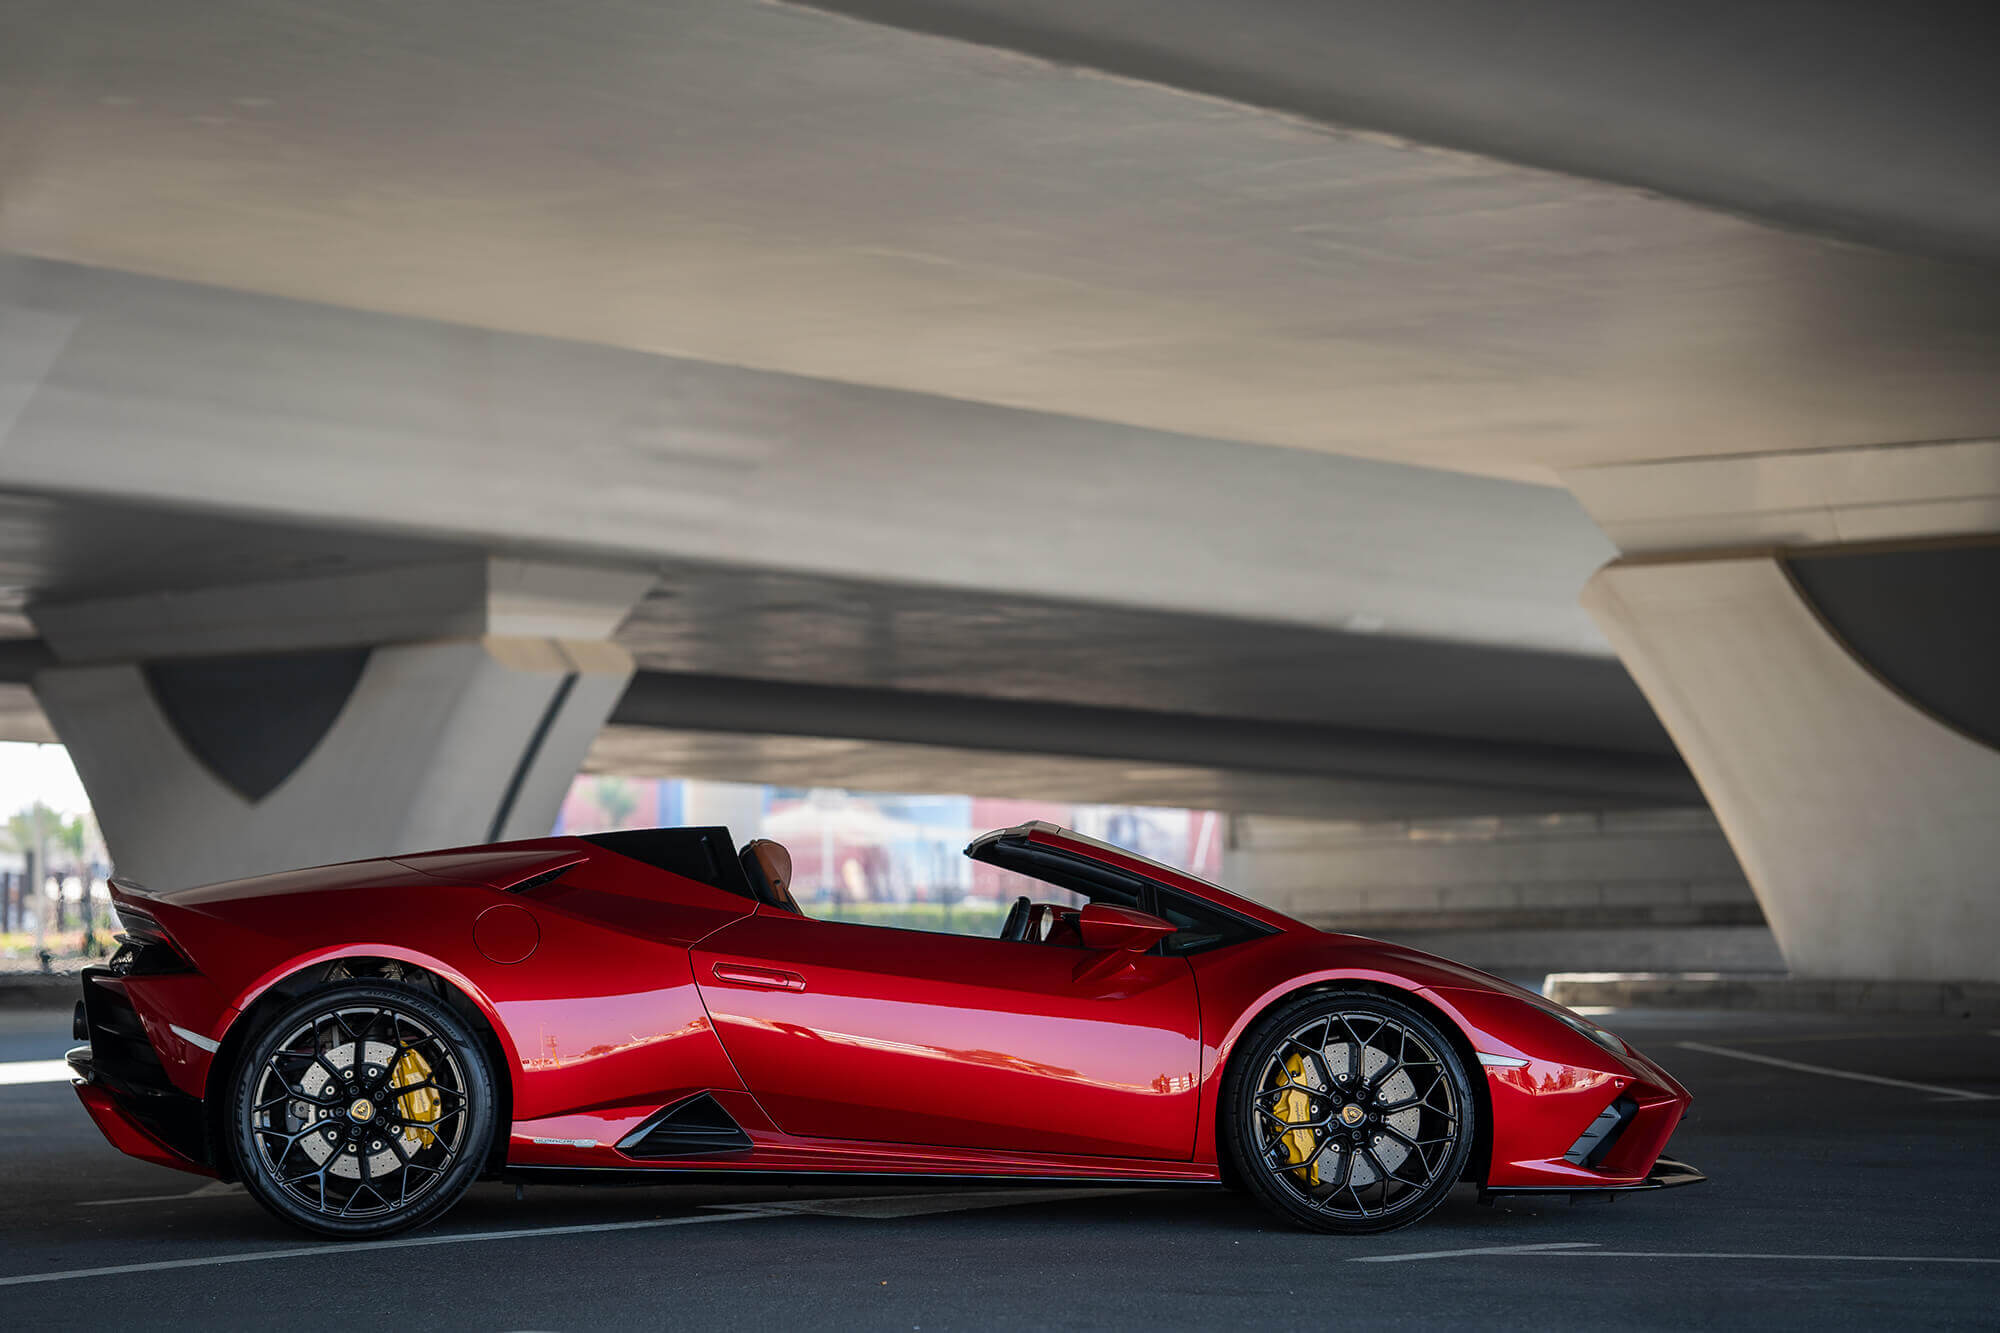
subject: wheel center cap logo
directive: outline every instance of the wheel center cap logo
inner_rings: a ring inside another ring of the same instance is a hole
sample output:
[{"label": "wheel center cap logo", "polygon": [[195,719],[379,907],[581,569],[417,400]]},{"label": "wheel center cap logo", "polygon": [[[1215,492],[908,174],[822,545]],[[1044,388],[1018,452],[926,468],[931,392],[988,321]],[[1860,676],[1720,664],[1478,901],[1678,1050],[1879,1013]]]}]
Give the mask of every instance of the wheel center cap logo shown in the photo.
[{"label": "wheel center cap logo", "polygon": [[371,1101],[364,1099],[356,1099],[349,1108],[350,1117],[357,1121],[365,1122],[371,1119],[375,1109]]},{"label": "wheel center cap logo", "polygon": [[1363,1108],[1355,1104],[1348,1104],[1341,1109],[1340,1116],[1343,1123],[1349,1126],[1360,1124],[1365,1115]]}]

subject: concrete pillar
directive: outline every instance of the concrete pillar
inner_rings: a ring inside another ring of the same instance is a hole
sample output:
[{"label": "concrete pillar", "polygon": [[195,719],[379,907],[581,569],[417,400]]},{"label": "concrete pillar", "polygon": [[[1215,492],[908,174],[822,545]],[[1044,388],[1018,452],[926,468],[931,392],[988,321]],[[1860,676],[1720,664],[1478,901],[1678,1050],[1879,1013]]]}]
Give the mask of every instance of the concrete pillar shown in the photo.
[{"label": "concrete pillar", "polygon": [[1896,689],[1858,658],[1806,601],[1780,558],[1762,556],[1612,564],[1593,578],[1583,599],[1657,710],[1730,837],[1793,973],[1813,977],[2000,981],[2000,750],[1956,729]]},{"label": "concrete pillar", "polygon": [[1591,579],[1582,600],[1654,706],[1726,831],[1794,975],[1849,979],[2000,981],[2000,676],[2000,441],[1975,440],[1607,466],[1565,474],[1565,481],[1626,555]]},{"label": "concrete pillar", "polygon": [[338,860],[545,834],[582,757],[630,678],[633,660],[608,637],[652,581],[646,574],[480,559],[443,565],[36,607],[30,613],[59,660],[33,680],[36,696],[76,763],[119,871],[163,888]]}]

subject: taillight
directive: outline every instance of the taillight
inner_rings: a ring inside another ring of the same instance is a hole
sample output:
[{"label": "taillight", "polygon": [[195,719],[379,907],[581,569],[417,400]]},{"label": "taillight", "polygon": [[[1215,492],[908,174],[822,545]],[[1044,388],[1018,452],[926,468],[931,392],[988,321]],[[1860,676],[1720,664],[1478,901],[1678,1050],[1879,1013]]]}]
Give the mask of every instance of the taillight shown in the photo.
[{"label": "taillight", "polygon": [[111,970],[122,975],[168,973],[192,970],[193,965],[178,944],[153,915],[123,902],[113,904],[122,928],[117,938],[121,947],[110,961]]},{"label": "taillight", "polygon": [[172,938],[151,914],[126,904],[120,903],[114,905],[122,928],[119,941],[139,946],[150,944],[163,944],[173,948]]}]

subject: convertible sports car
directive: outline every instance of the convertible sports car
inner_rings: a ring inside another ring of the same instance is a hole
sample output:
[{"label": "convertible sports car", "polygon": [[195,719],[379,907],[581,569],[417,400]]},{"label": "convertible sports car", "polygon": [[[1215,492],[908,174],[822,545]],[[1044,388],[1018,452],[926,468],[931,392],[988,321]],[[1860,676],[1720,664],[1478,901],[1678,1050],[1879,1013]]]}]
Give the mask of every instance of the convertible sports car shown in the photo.
[{"label": "convertible sports car", "polygon": [[1022,892],[995,939],[808,918],[793,898],[785,849],[761,839],[738,852],[724,828],[665,829],[546,839],[334,865],[166,893],[114,880],[124,946],[84,976],[72,1065],[82,1103],[114,1146],[145,1161],[239,1181],[275,1215],[330,1237],[374,1236],[435,1220],[477,1179],[645,1180],[670,1174],[1233,1186],[1300,1227],[1339,1232],[1385,1231],[1422,1218],[1463,1178],[1490,1194],[1642,1190],[1703,1178],[1660,1155],[1690,1096],[1660,1068],[1590,1021],[1498,979],[1404,947],[1315,929],[1184,873],[1060,828],[1036,822],[978,837],[966,853],[1018,880]]}]

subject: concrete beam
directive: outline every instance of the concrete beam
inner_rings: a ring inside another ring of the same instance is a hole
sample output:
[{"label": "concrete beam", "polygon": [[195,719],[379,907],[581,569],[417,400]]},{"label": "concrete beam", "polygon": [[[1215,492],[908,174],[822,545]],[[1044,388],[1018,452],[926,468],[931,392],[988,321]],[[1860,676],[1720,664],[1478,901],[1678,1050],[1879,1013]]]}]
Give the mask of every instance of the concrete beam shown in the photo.
[{"label": "concrete beam", "polygon": [[641,672],[610,719],[617,725],[674,731],[830,738],[1178,766],[1242,773],[1369,782],[1395,787],[1490,791],[1509,808],[1547,808],[1552,795],[1593,802],[1661,805],[1690,803],[1698,796],[1683,767],[1671,757],[1548,746],[1467,741],[1405,733],[908,691],[787,683],[665,672]]},{"label": "concrete beam", "polygon": [[1784,451],[1714,458],[1689,458],[1569,469],[1561,478],[1623,553],[1629,556],[1766,547],[1801,548],[1852,543],[1930,539],[2000,531],[2000,438]]},{"label": "concrete beam", "polygon": [[74,601],[36,601],[28,614],[55,658],[70,663],[255,653],[484,635],[565,639],[608,639],[655,580],[651,572],[557,564],[501,556],[399,568],[378,569],[311,578],[179,589]]},{"label": "concrete beam", "polygon": [[[269,0],[208,0],[199,26],[152,0],[40,6],[10,27],[0,75],[7,172],[0,250],[602,347],[619,347],[1181,432],[1546,479],[1543,467],[1821,442],[1968,438],[1991,430],[1999,397],[1990,55],[1965,22],[1911,18],[1911,7],[1820,2],[1659,4],[1152,0],[833,0],[851,11],[971,38],[950,41],[774,3],[516,5],[496,24],[488,2],[432,0],[422,10],[347,5],[337,25]],[[505,391],[472,403],[483,451],[512,435],[561,442],[561,467],[587,468],[598,433],[689,456],[726,477],[733,450],[620,392],[592,403]],[[171,410],[128,404],[150,428],[195,427],[212,398],[164,370],[149,387]],[[309,448],[329,418],[308,410],[258,438],[257,474],[281,439]],[[288,389],[280,345],[209,362]],[[454,478],[470,496],[506,475],[482,457]],[[472,339],[443,365],[474,382],[487,349]],[[908,429],[894,435],[928,463],[947,437]],[[1023,59],[992,26],[1054,39]],[[1830,242],[1803,229],[1856,233],[1884,248]],[[1966,263],[1893,253],[1914,240]],[[1078,448],[1051,465],[1056,475],[1093,460]],[[313,408],[354,410],[331,385]],[[439,364],[419,348],[402,369]],[[209,331],[188,320],[167,341]]]},{"label": "concrete beam", "polygon": [[[1574,605],[1575,589],[1613,550],[1569,496],[1551,488],[1211,439],[544,338],[506,334],[0,256],[0,489],[462,544],[563,563],[655,568],[670,562],[794,572],[920,587],[979,590],[1604,657],[1602,639]],[[63,542],[31,551],[27,573],[54,580],[72,574]]]}]

